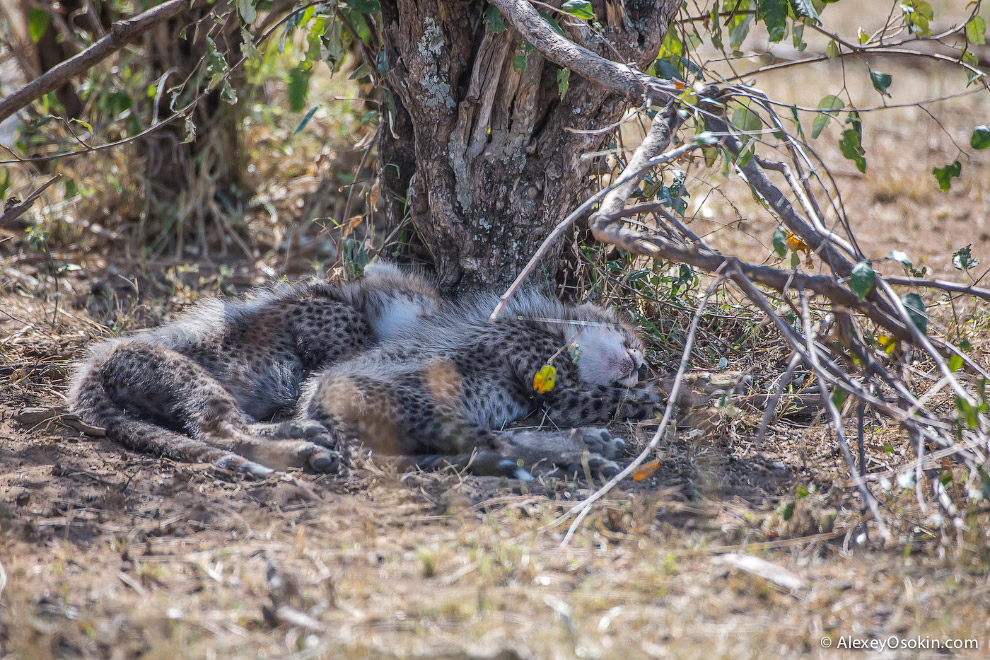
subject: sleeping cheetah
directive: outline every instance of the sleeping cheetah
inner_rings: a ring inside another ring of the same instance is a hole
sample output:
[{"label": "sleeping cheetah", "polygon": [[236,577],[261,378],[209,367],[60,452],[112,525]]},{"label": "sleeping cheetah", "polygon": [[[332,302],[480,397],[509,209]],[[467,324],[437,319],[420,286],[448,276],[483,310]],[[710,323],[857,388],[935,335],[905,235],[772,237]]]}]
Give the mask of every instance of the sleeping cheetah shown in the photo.
[{"label": "sleeping cheetah", "polygon": [[[409,457],[406,462],[429,468],[444,463],[468,466],[479,474],[520,475],[515,457],[530,461],[541,452],[539,434],[525,442],[528,453],[524,458],[516,445],[499,437],[497,430],[542,408],[551,424],[568,427],[605,422],[613,418],[642,418],[652,415],[660,398],[656,387],[638,383],[645,370],[642,344],[631,327],[612,312],[593,305],[568,306],[530,291],[513,299],[500,319],[490,324],[487,318],[498,298],[485,294],[441,311],[402,337],[324,370],[306,383],[298,410],[299,419],[316,420],[335,433],[342,444],[354,438],[375,452]],[[544,364],[555,368],[556,381],[551,389],[534,381],[538,373],[548,374]],[[609,438],[592,432],[588,442],[609,443]]]},{"label": "sleeping cheetah", "polygon": [[319,423],[289,419],[307,375],[382,340],[404,337],[421,319],[436,312],[438,298],[431,282],[386,263],[368,266],[363,280],[334,284],[320,282],[277,286],[236,301],[213,299],[201,304],[169,325],[97,344],[76,370],[69,395],[70,407],[86,422],[106,428],[108,436],[135,450],[159,454],[184,462],[209,462],[224,468],[256,475],[269,474],[273,469],[306,466],[322,473],[337,470],[339,457]]}]

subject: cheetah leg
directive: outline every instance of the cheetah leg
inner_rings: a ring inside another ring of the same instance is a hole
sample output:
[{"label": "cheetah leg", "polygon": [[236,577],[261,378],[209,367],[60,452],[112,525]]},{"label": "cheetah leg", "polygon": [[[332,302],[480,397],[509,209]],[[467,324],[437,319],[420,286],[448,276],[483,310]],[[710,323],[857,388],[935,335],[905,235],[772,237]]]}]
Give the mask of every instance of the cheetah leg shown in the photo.
[{"label": "cheetah leg", "polygon": [[[126,421],[156,420],[173,429],[187,433],[198,443],[222,451],[216,456],[180,448],[187,445],[177,440],[184,437],[170,431],[155,443],[131,442],[137,449],[147,445],[150,449],[169,443],[176,448],[168,454],[177,459],[189,462],[207,460],[226,468],[238,462],[225,455],[233,454],[252,463],[276,469],[291,467],[309,467],[320,472],[334,472],[339,466],[339,455],[319,443],[297,437],[267,438],[254,435],[248,420],[238,407],[232,395],[201,366],[178,353],[160,347],[135,343],[122,344],[95,371],[102,382],[94,384],[104,391],[107,400],[118,408],[116,427],[106,424],[109,434],[129,444]],[[94,408],[82,402],[81,412]],[[254,467],[248,465],[244,472],[257,472]],[[102,419],[94,419],[93,423],[100,424]]]},{"label": "cheetah leg", "polygon": [[415,386],[404,386],[368,377],[328,375],[318,382],[304,412],[343,438],[353,439],[376,453],[403,456],[400,466],[432,469],[445,465],[464,467],[477,474],[529,478],[528,473],[518,467],[515,461],[498,454],[494,447],[495,434],[474,424],[453,407],[438,404],[435,399]]},{"label": "cheetah leg", "polygon": [[572,427],[607,422],[613,419],[646,419],[654,416],[661,399],[658,389],[651,385],[639,385],[629,388],[610,386],[595,386],[584,389],[555,388],[543,396],[543,401],[548,409],[548,417],[559,426]]},{"label": "cheetah leg", "polygon": [[565,430],[509,429],[498,433],[497,442],[499,452],[504,456],[514,458],[536,468],[555,468],[551,473],[576,474],[583,475],[585,463],[592,474],[608,478],[619,472],[619,466],[614,460],[625,454],[625,443],[622,439],[613,437],[608,430],[601,428],[584,427]]}]

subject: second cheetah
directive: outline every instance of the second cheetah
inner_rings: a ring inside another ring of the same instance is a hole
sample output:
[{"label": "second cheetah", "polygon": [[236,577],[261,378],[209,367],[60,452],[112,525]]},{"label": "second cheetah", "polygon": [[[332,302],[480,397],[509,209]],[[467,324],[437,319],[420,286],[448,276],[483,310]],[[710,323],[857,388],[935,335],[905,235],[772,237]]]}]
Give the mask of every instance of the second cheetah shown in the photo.
[{"label": "second cheetah", "polygon": [[106,428],[107,435],[131,449],[162,455],[183,462],[209,462],[223,468],[260,476],[285,467],[307,467],[322,472],[335,472],[340,462],[331,438],[319,423],[289,419],[306,376],[379,342],[404,336],[425,317],[436,313],[438,296],[428,280],[385,263],[369,266],[363,279],[350,283],[282,285],[255,293],[242,300],[211,299],[169,324],[95,345],[75,372],[69,395],[70,408],[86,422]]}]

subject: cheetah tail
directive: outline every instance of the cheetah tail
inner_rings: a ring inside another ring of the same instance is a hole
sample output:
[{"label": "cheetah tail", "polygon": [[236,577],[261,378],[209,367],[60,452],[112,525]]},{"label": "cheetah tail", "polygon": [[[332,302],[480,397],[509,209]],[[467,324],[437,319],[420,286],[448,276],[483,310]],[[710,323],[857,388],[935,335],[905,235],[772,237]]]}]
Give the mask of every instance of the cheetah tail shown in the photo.
[{"label": "cheetah tail", "polygon": [[154,424],[135,418],[132,413],[113,399],[106,391],[98,370],[86,365],[76,375],[69,396],[71,409],[87,423],[105,428],[107,436],[123,444],[127,449],[189,463],[209,463],[219,468],[258,477],[271,474],[273,470],[229,451],[215,447],[201,440],[180,434]]}]

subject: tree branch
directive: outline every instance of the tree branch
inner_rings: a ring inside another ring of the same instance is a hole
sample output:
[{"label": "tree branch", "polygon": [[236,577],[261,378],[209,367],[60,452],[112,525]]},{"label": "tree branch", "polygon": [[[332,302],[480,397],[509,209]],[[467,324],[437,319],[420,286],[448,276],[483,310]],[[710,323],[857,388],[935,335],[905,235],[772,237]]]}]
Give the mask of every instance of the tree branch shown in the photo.
[{"label": "tree branch", "polygon": [[990,301],[990,289],[983,288],[964,284],[935,279],[923,279],[894,276],[888,276],[884,278],[888,283],[901,286],[905,286],[943,290],[949,292],[963,294],[979,298]]},{"label": "tree branch", "polygon": [[657,104],[654,95],[670,96],[679,93],[674,85],[645,74],[631,67],[608,60],[558,34],[539,14],[527,0],[493,0],[492,2],[505,18],[507,23],[517,31],[547,59],[561,67],[571,69],[583,77],[630,100],[641,101],[645,99],[649,105]]},{"label": "tree branch", "polygon": [[107,35],[79,54],[62,62],[0,101],[0,121],[4,120],[40,97],[60,87],[74,77],[82,73],[118,50],[156,24],[177,16],[190,9],[197,0],[169,0],[135,17],[113,23]]},{"label": "tree branch", "polygon": [[0,228],[13,221],[26,212],[38,197],[50,186],[62,178],[62,174],[58,174],[43,184],[29,195],[24,201],[8,209],[5,208],[0,218]]},{"label": "tree branch", "polygon": [[[648,170],[647,164],[654,158],[662,154],[667,148],[673,135],[683,121],[678,112],[678,104],[672,99],[655,118],[647,135],[631,156],[620,179],[620,183],[605,196],[599,209],[590,217],[589,222],[592,228],[611,223],[618,219],[627,201],[638,186],[643,176]],[[638,173],[638,176],[630,176],[626,173]]]}]

